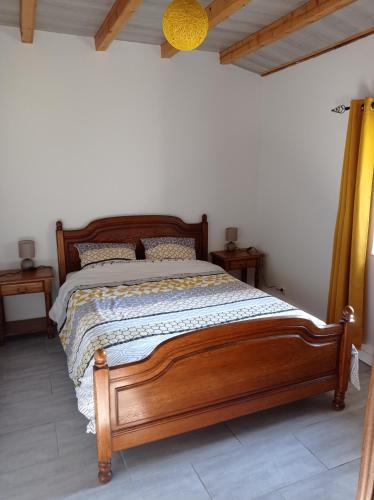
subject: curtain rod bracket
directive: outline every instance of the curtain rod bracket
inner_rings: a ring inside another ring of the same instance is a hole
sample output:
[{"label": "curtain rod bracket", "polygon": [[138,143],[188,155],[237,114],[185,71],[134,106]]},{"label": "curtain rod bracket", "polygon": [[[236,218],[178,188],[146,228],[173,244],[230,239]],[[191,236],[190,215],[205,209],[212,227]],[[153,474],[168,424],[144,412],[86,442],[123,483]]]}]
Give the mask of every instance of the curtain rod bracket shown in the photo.
[{"label": "curtain rod bracket", "polygon": [[350,107],[343,104],[342,104],[330,110],[333,112],[337,113],[342,114],[351,109],[350,108]]}]

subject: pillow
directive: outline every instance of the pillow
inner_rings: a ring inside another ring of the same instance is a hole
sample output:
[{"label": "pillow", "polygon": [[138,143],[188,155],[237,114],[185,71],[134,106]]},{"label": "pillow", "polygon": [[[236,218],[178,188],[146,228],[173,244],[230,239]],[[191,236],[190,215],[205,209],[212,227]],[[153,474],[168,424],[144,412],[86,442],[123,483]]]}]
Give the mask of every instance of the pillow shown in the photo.
[{"label": "pillow", "polygon": [[91,264],[101,263],[109,261],[128,260],[136,260],[135,245],[131,243],[79,243],[75,245],[78,251],[81,263],[81,269]]},{"label": "pillow", "polygon": [[195,238],[173,237],[160,237],[158,238],[146,238],[141,240],[145,249],[145,256],[147,260],[179,259],[188,260],[196,259],[195,244]]}]

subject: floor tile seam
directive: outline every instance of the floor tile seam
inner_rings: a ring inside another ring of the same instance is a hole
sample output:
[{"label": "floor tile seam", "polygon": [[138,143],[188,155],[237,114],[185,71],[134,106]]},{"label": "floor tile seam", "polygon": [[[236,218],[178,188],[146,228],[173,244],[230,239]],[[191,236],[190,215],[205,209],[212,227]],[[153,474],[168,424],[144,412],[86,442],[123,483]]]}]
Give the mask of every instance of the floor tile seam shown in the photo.
[{"label": "floor tile seam", "polygon": [[[290,485],[289,486],[291,486],[296,485],[296,484],[305,482],[305,481],[317,476],[321,474],[325,474],[331,471],[337,470],[338,469],[344,465],[354,462],[360,459],[354,459],[338,465],[332,468],[328,468],[324,471],[314,474],[309,478],[305,479],[302,479]],[[285,500],[287,500],[285,496],[283,495],[281,490],[282,490],[288,487],[288,486],[283,486],[282,487],[278,489],[271,492],[272,493],[278,492]]]},{"label": "floor tile seam", "polygon": [[27,425],[18,427],[12,430],[10,430],[6,432],[2,432],[1,429],[1,425],[0,428],[0,437],[8,434],[25,431],[28,430],[45,425],[59,423],[69,419],[67,415],[64,415],[64,418],[60,420],[58,419],[53,419],[45,421],[43,421],[37,424]]},{"label": "floor tile seam", "polygon": [[235,439],[242,447],[243,445],[243,444],[239,439],[238,437],[230,426],[229,423],[229,421],[224,421],[223,423],[225,427]]},{"label": "floor tile seam", "polygon": [[200,476],[198,472],[193,464],[194,463],[190,463],[191,467],[193,470],[199,481],[202,485],[207,494],[210,499],[213,499],[213,497],[210,492],[208,488],[205,484],[201,477]]},{"label": "floor tile seam", "polygon": [[328,466],[305,444],[294,434],[293,433],[294,438],[298,441],[301,446],[302,446],[313,455],[313,456],[326,470],[330,470]]}]

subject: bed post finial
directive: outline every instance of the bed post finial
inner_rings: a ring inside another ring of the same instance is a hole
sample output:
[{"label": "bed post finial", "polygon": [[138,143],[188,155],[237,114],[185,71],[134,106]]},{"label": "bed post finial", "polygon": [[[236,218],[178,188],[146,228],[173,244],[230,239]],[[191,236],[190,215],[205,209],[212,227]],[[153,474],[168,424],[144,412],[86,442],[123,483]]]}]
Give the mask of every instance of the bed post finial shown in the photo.
[{"label": "bed post finial", "polygon": [[208,215],[204,214],[202,216],[202,222],[207,222],[207,216]]},{"label": "bed post finial", "polygon": [[94,360],[95,358],[95,368],[99,369],[108,367],[107,366],[107,357],[106,352],[105,350],[100,348],[95,351]]},{"label": "bed post finial", "polygon": [[347,305],[343,310],[341,320],[340,322],[343,323],[354,323],[355,319],[355,316],[353,307],[349,305]]},{"label": "bed post finial", "polygon": [[63,229],[63,224],[61,220],[58,220],[56,223],[56,230],[58,230],[62,231]]}]

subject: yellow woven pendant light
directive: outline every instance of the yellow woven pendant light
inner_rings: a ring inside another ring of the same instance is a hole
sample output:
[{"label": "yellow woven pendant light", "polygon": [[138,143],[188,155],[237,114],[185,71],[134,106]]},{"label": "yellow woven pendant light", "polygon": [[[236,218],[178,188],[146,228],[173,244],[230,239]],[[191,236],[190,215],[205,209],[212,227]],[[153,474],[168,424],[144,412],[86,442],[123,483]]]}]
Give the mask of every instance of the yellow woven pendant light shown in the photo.
[{"label": "yellow woven pendant light", "polygon": [[173,0],[164,13],[162,26],[166,40],[175,48],[182,51],[192,50],[198,47],[205,39],[209,29],[208,17],[204,7],[199,4],[196,0]]}]

